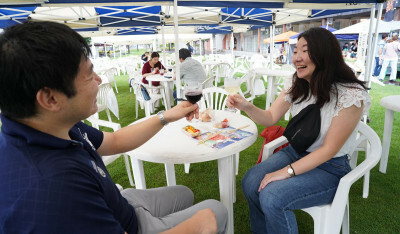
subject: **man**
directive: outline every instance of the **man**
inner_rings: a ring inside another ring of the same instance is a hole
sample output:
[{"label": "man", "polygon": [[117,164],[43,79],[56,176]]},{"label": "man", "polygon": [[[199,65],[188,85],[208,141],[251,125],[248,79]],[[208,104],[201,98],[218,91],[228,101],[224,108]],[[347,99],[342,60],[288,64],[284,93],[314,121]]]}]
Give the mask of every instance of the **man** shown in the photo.
[{"label": "man", "polygon": [[145,190],[126,189],[119,193],[99,155],[112,155],[130,150],[144,143],[160,130],[166,124],[186,116],[188,120],[198,116],[198,106],[186,102],[135,125],[128,126],[113,133],[101,132],[81,122],[97,111],[96,97],[101,79],[93,70],[93,65],[88,57],[90,50],[84,38],[67,26],[52,22],[32,22],[7,28],[0,36],[0,103],[2,128],[0,134],[0,233],[7,233],[190,233],[212,233],[225,231],[227,216],[226,210],[220,202],[212,200],[204,201],[193,206],[193,193],[185,186],[175,186]]},{"label": "man", "polygon": [[383,33],[382,35],[382,39],[378,42],[375,53],[375,60],[376,62],[374,71],[373,76],[374,76],[378,77],[380,73],[382,67],[383,57],[383,50],[385,45],[388,38],[388,34],[387,33]]},{"label": "man", "polygon": [[194,48],[191,46],[189,42],[185,45],[187,45],[188,49],[192,55],[193,51],[194,53]]},{"label": "man", "polygon": [[343,46],[342,49],[344,51],[348,51],[349,47],[349,45],[347,41]]},{"label": "man", "polygon": [[145,52],[141,57],[141,60],[144,62],[142,63],[146,63],[149,59],[149,52]]},{"label": "man", "polygon": [[203,67],[201,63],[191,57],[191,53],[188,49],[184,48],[183,48],[179,50],[179,61],[181,62],[180,67],[180,75],[181,79],[185,82],[190,82],[192,81],[201,83],[205,81],[207,77]]}]

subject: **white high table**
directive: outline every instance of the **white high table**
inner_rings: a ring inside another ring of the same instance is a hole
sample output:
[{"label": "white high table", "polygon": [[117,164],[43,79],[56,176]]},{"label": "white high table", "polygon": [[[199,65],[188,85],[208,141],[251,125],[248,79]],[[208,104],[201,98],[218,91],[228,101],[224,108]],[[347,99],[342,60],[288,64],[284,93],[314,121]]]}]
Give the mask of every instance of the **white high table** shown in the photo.
[{"label": "white high table", "polygon": [[[189,124],[201,130],[205,128],[205,131],[214,130],[219,130],[212,127],[212,123],[190,123],[184,118],[175,122],[170,123],[147,142],[138,148],[126,153],[130,156],[136,185],[137,189],[145,189],[146,187],[142,161],[146,161],[165,164],[168,187],[176,184],[175,175],[174,164],[195,163],[218,160],[218,172],[219,180],[220,200],[227,207],[229,216],[228,233],[234,233],[233,203],[235,179],[234,162],[235,158],[235,154],[251,146],[255,141],[258,135],[257,127],[252,120],[242,115],[224,111],[215,111],[215,119],[218,120],[228,119],[231,127],[237,128],[247,125],[250,125],[242,130],[253,133],[254,134],[221,149],[215,149],[203,144],[198,144],[198,141],[192,139],[183,132],[182,128]],[[134,124],[144,120],[142,119],[132,123]]]},{"label": "white high table", "polygon": [[[166,101],[166,110],[170,109],[171,107],[172,95],[171,90],[173,89],[173,85],[172,84],[172,89],[170,85],[168,85],[172,82],[173,83],[174,81],[171,74],[167,73],[164,75],[156,74],[147,76],[146,78],[149,83],[150,86],[153,81],[161,82],[164,88],[166,98],[165,103]],[[168,75],[172,78],[167,78],[164,76],[169,76]]]},{"label": "white high table", "polygon": [[276,81],[276,77],[283,77],[287,78],[293,75],[294,73],[293,71],[279,70],[273,70],[262,68],[255,68],[254,70],[257,76],[262,76],[266,75],[267,77],[267,85],[266,104],[266,108],[264,109],[268,109],[271,105],[273,101],[273,94],[276,92],[273,92],[273,85]]}]

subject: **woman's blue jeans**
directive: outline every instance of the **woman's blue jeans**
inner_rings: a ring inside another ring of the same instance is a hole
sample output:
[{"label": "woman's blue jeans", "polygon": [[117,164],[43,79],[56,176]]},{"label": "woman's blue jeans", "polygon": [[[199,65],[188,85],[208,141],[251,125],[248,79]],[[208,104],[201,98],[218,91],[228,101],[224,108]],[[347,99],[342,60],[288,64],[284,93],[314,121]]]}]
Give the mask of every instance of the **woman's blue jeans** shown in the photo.
[{"label": "woman's blue jeans", "polygon": [[331,203],[335,195],[339,180],[351,170],[348,155],[331,159],[318,167],[305,173],[283,180],[272,182],[265,187],[261,192],[258,192],[259,184],[266,174],[281,169],[307,155],[308,153],[299,154],[289,145],[259,164],[251,168],[246,174],[242,180],[242,187],[249,206],[251,229],[252,233],[298,233],[297,224],[293,210]]}]

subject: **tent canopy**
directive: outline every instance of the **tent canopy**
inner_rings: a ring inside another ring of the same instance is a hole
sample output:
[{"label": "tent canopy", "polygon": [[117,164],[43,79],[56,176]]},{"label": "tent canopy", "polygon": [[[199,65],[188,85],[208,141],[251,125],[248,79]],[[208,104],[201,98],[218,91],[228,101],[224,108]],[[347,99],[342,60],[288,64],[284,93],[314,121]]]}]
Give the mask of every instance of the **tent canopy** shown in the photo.
[{"label": "tent canopy", "polygon": [[[290,37],[294,35],[297,35],[298,33],[293,31],[290,31],[274,36],[274,42],[277,43],[284,42],[288,42]],[[268,38],[263,40],[264,43],[270,43],[270,38]]]}]

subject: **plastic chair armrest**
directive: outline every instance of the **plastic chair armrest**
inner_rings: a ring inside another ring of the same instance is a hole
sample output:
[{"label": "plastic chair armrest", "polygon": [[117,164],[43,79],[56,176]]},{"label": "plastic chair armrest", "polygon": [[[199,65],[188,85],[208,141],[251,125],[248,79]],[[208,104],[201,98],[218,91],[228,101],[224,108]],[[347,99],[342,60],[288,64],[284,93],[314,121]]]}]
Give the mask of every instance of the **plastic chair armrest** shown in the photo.
[{"label": "plastic chair armrest", "polygon": [[262,161],[263,161],[273,154],[274,150],[279,147],[287,143],[288,141],[286,137],[284,136],[282,136],[264,145],[263,153],[262,157]]}]

